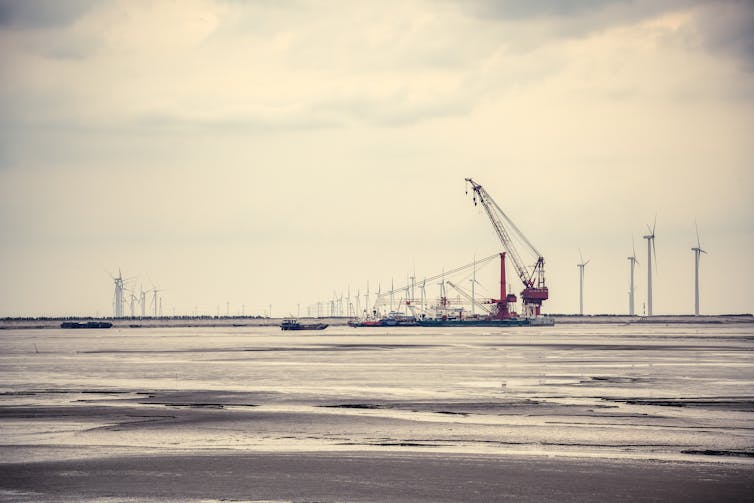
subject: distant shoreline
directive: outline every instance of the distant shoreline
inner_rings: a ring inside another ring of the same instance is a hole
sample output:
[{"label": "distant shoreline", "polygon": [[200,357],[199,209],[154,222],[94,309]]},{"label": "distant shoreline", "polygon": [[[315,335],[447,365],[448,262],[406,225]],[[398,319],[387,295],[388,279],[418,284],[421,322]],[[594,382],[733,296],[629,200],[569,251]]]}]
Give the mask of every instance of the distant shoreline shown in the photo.
[{"label": "distant shoreline", "polygon": [[[59,317],[17,318],[0,318],[0,329],[43,329],[60,328],[60,324],[65,321],[107,321],[112,323],[114,328],[147,328],[230,327],[278,327],[283,318],[245,317],[224,317],[155,317],[135,318]],[[555,320],[555,325],[572,324],[658,324],[662,325],[677,324],[731,324],[754,323],[754,315],[748,314],[702,315],[670,315],[642,316],[614,315],[577,315],[557,314],[547,315]],[[334,326],[345,326],[351,317],[329,317],[317,318],[301,317],[301,321],[314,320]]]}]

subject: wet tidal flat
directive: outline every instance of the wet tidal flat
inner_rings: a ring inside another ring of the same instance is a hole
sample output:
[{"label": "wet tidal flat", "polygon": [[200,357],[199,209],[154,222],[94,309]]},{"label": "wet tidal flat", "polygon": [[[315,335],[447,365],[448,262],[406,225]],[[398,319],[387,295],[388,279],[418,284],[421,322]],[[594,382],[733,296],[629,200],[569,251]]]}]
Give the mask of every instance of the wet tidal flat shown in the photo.
[{"label": "wet tidal flat", "polygon": [[322,332],[287,333],[271,327],[109,329],[105,330],[7,330],[0,334],[0,499],[15,501],[80,501],[122,498],[141,500],[418,501],[600,501],[608,495],[614,500],[748,500],[754,492],[754,324],[729,325],[574,325],[534,328],[330,328]]}]

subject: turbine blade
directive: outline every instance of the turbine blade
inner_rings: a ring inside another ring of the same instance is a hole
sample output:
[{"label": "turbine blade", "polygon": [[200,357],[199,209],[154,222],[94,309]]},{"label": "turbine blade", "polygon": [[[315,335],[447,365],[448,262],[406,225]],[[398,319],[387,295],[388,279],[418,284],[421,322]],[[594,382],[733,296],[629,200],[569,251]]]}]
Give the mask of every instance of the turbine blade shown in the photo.
[{"label": "turbine blade", "polygon": [[695,225],[697,241],[697,247],[701,249],[699,234],[698,229],[698,225],[695,219]]},{"label": "turbine blade", "polygon": [[636,254],[635,249],[635,245],[634,236],[632,232],[632,244],[633,256],[635,257]]},{"label": "turbine blade", "polygon": [[652,231],[651,233],[654,237],[655,232],[657,216],[657,211],[654,218],[653,226],[652,227]]},{"label": "turbine blade", "polygon": [[582,263],[584,262],[581,250],[579,247],[580,262]]}]

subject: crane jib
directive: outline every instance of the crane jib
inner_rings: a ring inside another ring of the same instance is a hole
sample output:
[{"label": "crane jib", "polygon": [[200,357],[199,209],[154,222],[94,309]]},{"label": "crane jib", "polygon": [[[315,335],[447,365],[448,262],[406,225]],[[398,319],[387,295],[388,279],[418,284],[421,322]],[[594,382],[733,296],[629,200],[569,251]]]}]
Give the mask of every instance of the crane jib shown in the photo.
[{"label": "crane jib", "polygon": [[[547,299],[549,294],[544,279],[544,258],[481,185],[470,178],[466,178],[466,182],[471,184],[475,206],[478,200],[485,210],[492,225],[505,250],[513,263],[520,279],[525,287],[522,296],[524,303],[534,305],[538,315],[541,302]],[[537,263],[532,267],[526,266],[511,238],[513,232],[529,249],[530,253],[537,257]]]}]

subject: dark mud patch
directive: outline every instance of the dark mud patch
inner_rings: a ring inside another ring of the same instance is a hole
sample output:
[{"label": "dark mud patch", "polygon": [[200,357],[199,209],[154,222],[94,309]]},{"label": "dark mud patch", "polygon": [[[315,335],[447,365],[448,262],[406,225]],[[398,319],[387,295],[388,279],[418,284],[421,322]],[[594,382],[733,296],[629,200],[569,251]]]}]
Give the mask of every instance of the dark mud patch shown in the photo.
[{"label": "dark mud patch", "polygon": [[280,394],[265,392],[241,392],[206,390],[196,390],[192,391],[158,391],[152,392],[145,398],[137,399],[138,403],[142,405],[156,405],[184,407],[222,408],[230,406],[256,407],[263,403],[277,398]]},{"label": "dark mud patch", "polygon": [[642,379],[634,377],[610,376],[593,376],[588,380],[580,382],[586,383],[593,382],[603,384],[633,384],[642,381]]},{"label": "dark mud patch", "polygon": [[493,414],[512,407],[524,407],[541,405],[539,401],[527,399],[509,400],[497,402],[450,402],[418,401],[384,401],[371,403],[357,402],[348,402],[333,404],[320,405],[320,407],[329,408],[363,409],[386,409],[403,410],[415,412],[430,412],[448,414],[486,413]]},{"label": "dark mud patch", "polygon": [[27,390],[21,391],[1,392],[0,396],[31,396],[53,394],[82,394],[105,395],[146,395],[149,393],[124,390],[96,389],[41,389],[39,390]]},{"label": "dark mud patch", "polygon": [[723,351],[727,352],[744,351],[749,351],[749,349],[744,347],[736,347],[720,345],[706,345],[640,344],[576,343],[544,343],[540,344],[532,343],[509,343],[502,342],[498,343],[487,343],[483,346],[501,348],[512,347],[510,348],[521,347],[531,349],[540,349],[544,351],[612,351],[690,351],[694,352],[703,351]]},{"label": "dark mud patch", "polygon": [[[150,402],[151,405],[161,405],[173,407],[201,408],[210,409],[224,409],[226,405],[215,403],[187,403],[165,402]],[[257,405],[245,405],[252,407]]]},{"label": "dark mud patch", "polygon": [[743,398],[737,398],[722,397],[718,398],[674,398],[630,399],[620,400],[612,399],[612,401],[635,405],[668,407],[689,408],[694,408],[737,411],[750,412],[754,412],[754,398],[749,397]]},{"label": "dark mud patch", "polygon": [[443,410],[440,411],[438,411],[435,413],[441,414],[452,415],[467,416],[470,414],[466,412],[447,411]]},{"label": "dark mud patch", "polygon": [[714,450],[708,449],[706,450],[682,450],[681,452],[685,454],[705,455],[712,456],[722,456],[745,457],[750,457],[754,458],[754,451],[734,450]]},{"label": "dark mud patch", "polygon": [[376,404],[352,403],[346,404],[326,405],[322,405],[319,407],[328,408],[333,408],[356,409],[379,409],[394,408],[388,405]]},{"label": "dark mud patch", "polygon": [[354,350],[359,351],[363,350],[372,351],[403,349],[425,349],[441,346],[433,345],[403,344],[328,344],[330,345],[285,346],[249,348],[242,349],[242,351],[251,352],[289,352],[293,351],[318,352],[333,352],[350,351]]},{"label": "dark mud patch", "polygon": [[85,406],[38,406],[34,407],[26,406],[10,406],[6,407],[0,407],[0,419],[20,419],[43,420],[51,420],[64,418],[72,420],[90,421],[107,420],[114,418],[129,417],[129,414],[133,413],[133,408],[127,407]]},{"label": "dark mud patch", "polygon": [[338,445],[350,445],[381,447],[425,447],[429,448],[436,447],[441,447],[446,444],[429,443],[406,441],[397,441],[395,442],[344,442],[336,444]]},{"label": "dark mud patch", "polygon": [[489,415],[547,415],[557,410],[559,414],[577,414],[585,411],[584,407],[554,404],[530,399],[511,399],[498,402],[446,402],[424,401],[390,401],[368,402],[343,402],[335,404],[318,405],[319,407],[337,409],[394,410],[421,413],[432,413],[452,416]]}]

